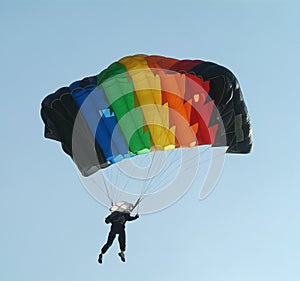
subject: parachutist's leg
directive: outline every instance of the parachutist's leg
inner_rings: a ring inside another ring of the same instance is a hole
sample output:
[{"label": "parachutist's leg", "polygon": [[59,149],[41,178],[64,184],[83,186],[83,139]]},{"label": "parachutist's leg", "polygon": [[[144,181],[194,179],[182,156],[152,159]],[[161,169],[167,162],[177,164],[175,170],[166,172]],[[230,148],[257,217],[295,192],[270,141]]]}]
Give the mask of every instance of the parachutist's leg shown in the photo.
[{"label": "parachutist's leg", "polygon": [[124,252],[126,248],[126,237],[125,230],[121,230],[123,231],[120,231],[118,238],[120,248],[121,252]]},{"label": "parachutist's leg", "polygon": [[107,251],[112,244],[116,236],[116,234],[110,231],[108,237],[106,244],[102,247],[101,252],[103,254]]},{"label": "parachutist's leg", "polygon": [[118,239],[121,252],[118,254],[123,262],[125,262],[125,252],[124,254],[126,247],[126,239],[125,230],[122,230],[119,234]]},{"label": "parachutist's leg", "polygon": [[110,231],[108,237],[106,244],[102,247],[101,252],[99,255],[98,260],[99,263],[102,264],[102,261],[103,255],[109,248],[112,244],[116,236],[116,234]]}]

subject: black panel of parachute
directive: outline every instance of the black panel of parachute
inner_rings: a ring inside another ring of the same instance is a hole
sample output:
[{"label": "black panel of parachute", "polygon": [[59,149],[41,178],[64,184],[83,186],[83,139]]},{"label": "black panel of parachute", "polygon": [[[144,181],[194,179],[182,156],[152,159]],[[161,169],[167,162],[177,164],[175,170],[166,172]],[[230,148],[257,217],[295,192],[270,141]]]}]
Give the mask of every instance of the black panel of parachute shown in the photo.
[{"label": "black panel of parachute", "polygon": [[[72,97],[71,92],[69,87],[62,87],[53,94],[48,95],[42,102],[41,117],[45,124],[44,137],[61,142],[61,146],[65,153],[72,157],[77,166],[83,175],[89,175],[101,168],[109,166],[99,145],[95,142],[94,137],[83,117],[79,110],[79,108]],[[84,78],[80,83],[81,87],[84,88],[88,86],[95,86],[96,77]],[[73,136],[73,130],[75,119],[81,124],[80,132],[78,131],[76,144],[72,142]],[[80,154],[74,160],[72,146],[74,144],[82,148],[77,150]]]},{"label": "black panel of parachute", "polygon": [[[237,80],[231,71],[224,67],[210,62],[204,62],[193,67],[190,71],[205,81],[210,80],[210,88],[209,95],[215,102],[223,123],[226,133],[226,145],[228,146],[227,153],[250,153],[252,146],[252,133],[250,119],[246,105],[244,101],[241,89]],[[217,138],[213,146],[218,146]]]}]

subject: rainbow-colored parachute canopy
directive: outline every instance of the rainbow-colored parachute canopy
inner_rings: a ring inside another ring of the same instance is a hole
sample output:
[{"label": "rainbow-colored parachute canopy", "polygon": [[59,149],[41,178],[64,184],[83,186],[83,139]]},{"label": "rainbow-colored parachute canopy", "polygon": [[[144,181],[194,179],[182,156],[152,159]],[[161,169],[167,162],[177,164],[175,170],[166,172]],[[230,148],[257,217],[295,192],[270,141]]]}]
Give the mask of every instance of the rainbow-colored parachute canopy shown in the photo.
[{"label": "rainbow-colored parachute canopy", "polygon": [[61,142],[63,150],[72,157],[82,174],[87,176],[100,169],[127,158],[157,150],[167,150],[185,147],[193,147],[201,145],[228,146],[227,153],[249,153],[252,146],[252,141],[250,120],[238,81],[228,69],[213,63],[199,60],[180,60],[160,56],[135,55],[125,57],[113,63],[99,74],[73,83],[69,86],[60,89],[46,97],[42,102],[41,115],[45,125],[45,137],[56,140]]}]

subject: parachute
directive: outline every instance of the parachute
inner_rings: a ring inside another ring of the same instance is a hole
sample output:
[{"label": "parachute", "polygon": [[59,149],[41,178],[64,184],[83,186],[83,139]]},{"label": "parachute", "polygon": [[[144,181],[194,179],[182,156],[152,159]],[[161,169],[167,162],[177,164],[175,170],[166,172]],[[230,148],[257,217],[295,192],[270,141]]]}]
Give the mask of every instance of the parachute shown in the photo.
[{"label": "parachute", "polygon": [[[60,142],[64,152],[70,155],[83,177],[89,177],[101,170],[105,170],[126,160],[157,152],[166,153],[180,149],[190,149],[201,146],[226,147],[226,153],[244,154],[250,152],[252,147],[251,123],[239,84],[235,76],[226,68],[217,64],[200,60],[182,60],[154,55],[145,55],[139,54],[122,58],[110,65],[98,75],[88,77],[64,87],[49,95],[42,101],[41,110],[41,116],[45,126],[45,137]],[[110,202],[112,206],[117,202]]]}]

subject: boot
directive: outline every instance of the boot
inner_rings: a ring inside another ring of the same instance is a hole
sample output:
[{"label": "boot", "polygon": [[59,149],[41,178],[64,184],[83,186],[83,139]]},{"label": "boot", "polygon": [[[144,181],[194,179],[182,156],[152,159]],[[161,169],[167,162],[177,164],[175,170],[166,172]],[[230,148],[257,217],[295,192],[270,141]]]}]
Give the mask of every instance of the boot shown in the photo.
[{"label": "boot", "polygon": [[98,259],[98,261],[101,265],[102,263],[102,261],[103,255],[104,254],[100,253]]},{"label": "boot", "polygon": [[125,255],[123,251],[122,251],[119,253],[118,254],[120,257],[123,263],[124,261],[125,263]]}]

